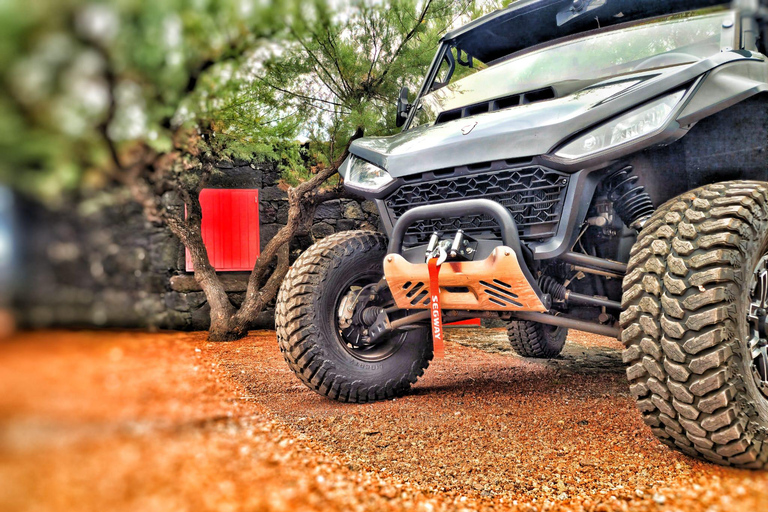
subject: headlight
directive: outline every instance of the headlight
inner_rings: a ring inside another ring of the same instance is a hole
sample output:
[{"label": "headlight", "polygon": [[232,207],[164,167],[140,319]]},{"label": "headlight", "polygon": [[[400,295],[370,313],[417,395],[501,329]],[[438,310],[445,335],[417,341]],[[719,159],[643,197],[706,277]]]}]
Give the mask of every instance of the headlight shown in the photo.
[{"label": "headlight", "polygon": [[371,163],[351,155],[348,171],[345,177],[346,183],[356,188],[371,191],[379,191],[395,180],[383,169]]},{"label": "headlight", "polygon": [[685,95],[685,91],[680,91],[671,95],[647,104],[580,137],[556,152],[555,156],[570,160],[583,158],[653,135],[664,127],[669,121],[676,107]]}]

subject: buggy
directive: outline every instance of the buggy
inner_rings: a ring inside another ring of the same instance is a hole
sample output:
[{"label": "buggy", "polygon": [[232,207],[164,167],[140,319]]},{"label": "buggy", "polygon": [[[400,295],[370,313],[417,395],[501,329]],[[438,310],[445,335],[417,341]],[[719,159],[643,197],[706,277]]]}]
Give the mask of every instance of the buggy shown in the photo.
[{"label": "buggy", "polygon": [[552,0],[522,0],[443,36],[424,82],[413,98],[404,87],[397,101],[398,135],[355,140],[340,171],[347,189],[376,203],[385,233],[359,231],[339,233],[318,242],[295,262],[279,292],[276,321],[280,348],[291,368],[308,387],[335,400],[362,403],[406,394],[442,347],[442,322],[481,317],[505,320],[511,345],[522,357],[555,358],[562,351],[569,329],[616,337],[624,343],[629,387],[645,422],[662,442],[685,453],[721,464],[747,468],[768,468],[768,67],[764,34],[768,12],[759,0]]}]

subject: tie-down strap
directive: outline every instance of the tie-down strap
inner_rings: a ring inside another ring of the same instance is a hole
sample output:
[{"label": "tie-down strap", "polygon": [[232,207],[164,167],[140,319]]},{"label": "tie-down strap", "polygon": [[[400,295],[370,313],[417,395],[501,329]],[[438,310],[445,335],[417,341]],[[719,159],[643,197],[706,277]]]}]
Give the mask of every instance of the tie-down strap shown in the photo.
[{"label": "tie-down strap", "polygon": [[440,294],[439,275],[441,267],[438,258],[431,258],[428,263],[429,279],[429,298],[431,315],[430,319],[433,342],[433,350],[435,358],[442,358],[444,355],[444,334],[442,318],[442,311],[440,301]]}]

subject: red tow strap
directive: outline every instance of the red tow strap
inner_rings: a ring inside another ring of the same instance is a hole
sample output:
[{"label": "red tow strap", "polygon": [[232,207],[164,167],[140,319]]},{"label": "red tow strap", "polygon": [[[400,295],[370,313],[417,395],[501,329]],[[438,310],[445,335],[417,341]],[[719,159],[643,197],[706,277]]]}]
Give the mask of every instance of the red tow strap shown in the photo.
[{"label": "red tow strap", "polygon": [[444,345],[442,316],[440,302],[439,274],[441,266],[437,264],[439,258],[431,258],[428,263],[429,275],[430,281],[429,285],[430,303],[431,319],[433,343],[433,350],[435,358],[440,358],[444,357]]}]

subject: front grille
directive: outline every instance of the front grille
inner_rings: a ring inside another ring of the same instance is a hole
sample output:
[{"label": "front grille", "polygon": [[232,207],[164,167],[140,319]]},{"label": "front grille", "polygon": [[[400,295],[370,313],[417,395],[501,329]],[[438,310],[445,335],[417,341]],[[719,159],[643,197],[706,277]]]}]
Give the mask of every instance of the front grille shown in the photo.
[{"label": "front grille", "polygon": [[[560,221],[569,175],[539,166],[511,169],[503,169],[505,162],[495,162],[487,165],[487,171],[482,173],[447,177],[402,186],[384,201],[393,225],[407,210],[420,206],[469,199],[486,198],[498,202],[511,212],[517,225],[522,240],[545,240],[555,235]],[[436,219],[425,221],[419,221],[408,228],[404,242],[405,248],[425,244],[433,232],[449,235],[461,229],[471,236],[482,238],[501,238],[501,229],[491,216],[482,216]],[[453,171],[454,175],[469,170],[465,167]],[[440,175],[445,172],[434,173]]]}]

